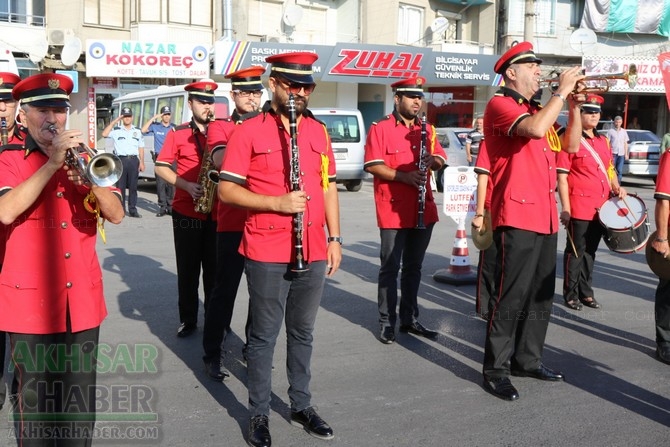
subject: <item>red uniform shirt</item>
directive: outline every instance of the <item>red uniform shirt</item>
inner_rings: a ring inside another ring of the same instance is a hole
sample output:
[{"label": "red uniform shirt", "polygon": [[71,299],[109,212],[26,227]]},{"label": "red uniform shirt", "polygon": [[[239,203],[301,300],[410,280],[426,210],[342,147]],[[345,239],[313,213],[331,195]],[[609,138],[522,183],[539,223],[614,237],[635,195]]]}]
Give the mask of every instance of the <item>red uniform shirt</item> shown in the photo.
[{"label": "red uniform shirt", "polygon": [[[8,150],[12,148],[17,149],[22,148],[25,136],[25,128],[19,128],[18,124],[16,124],[12,136],[8,139],[7,146],[0,146],[0,153],[5,150]],[[5,240],[7,236],[7,227],[1,224],[0,225],[0,266],[2,265],[5,253]]]},{"label": "red uniform shirt", "polygon": [[[581,142],[578,152],[570,154],[564,151],[559,152],[557,158],[557,172],[567,174],[571,217],[583,220],[592,220],[597,216],[598,210],[609,197],[610,193],[610,181],[607,176],[591,153]],[[582,138],[593,148],[600,158],[606,171],[611,166],[611,153],[607,139],[599,134],[594,130],[595,137],[591,138],[582,133]]]},{"label": "red uniform shirt", "polygon": [[491,197],[493,188],[493,184],[490,177],[490,172],[491,168],[490,159],[488,152],[486,148],[485,140],[481,140],[479,149],[479,153],[476,161],[474,170],[477,175],[484,175],[489,176],[487,183],[486,195],[484,205],[485,210],[490,210],[491,204]]},{"label": "red uniform shirt", "polygon": [[[202,163],[202,158],[204,151],[208,151],[206,135],[199,130],[193,121],[178,126],[168,133],[163,146],[156,160],[156,166],[166,166],[172,168],[173,162],[177,163],[176,175],[189,182],[197,182]],[[210,215],[195,211],[193,197],[181,188],[175,188],[175,194],[172,207],[179,213],[188,217],[206,220]],[[213,207],[212,218],[216,215]],[[213,200],[215,205],[217,200]]]},{"label": "red uniform shirt", "polygon": [[[240,116],[235,109],[231,117],[224,120],[217,120],[209,124],[207,137],[208,145],[211,150],[226,150],[219,147],[225,147],[232,133],[240,123],[258,114],[254,112]],[[219,202],[217,206],[217,232],[243,232],[247,214],[247,210],[229,205]]]},{"label": "red uniform shirt", "polygon": [[[95,215],[84,209],[84,199],[88,192],[88,188],[73,185],[68,179],[66,170],[58,170],[51,178],[33,205],[13,223],[9,225],[5,260],[0,277],[0,330],[19,333],[42,334],[61,333],[66,331],[66,320],[68,312],[73,333],[99,326],[107,314],[103,293],[102,273],[95,249],[97,226]],[[35,144],[29,136],[26,140],[26,146],[31,151],[17,150],[6,150],[0,154],[0,192],[12,189],[30,177],[47,162],[48,157],[36,148]]]},{"label": "red uniform shirt", "polygon": [[[262,113],[242,123],[231,135],[224,158],[221,173],[221,181],[231,181],[244,186],[254,193],[272,196],[282,195],[291,191],[290,176],[291,144],[289,131],[266,102]],[[303,215],[303,253],[308,262],[325,260],[327,247],[325,229],[325,197],[324,188],[328,188],[328,183],[335,181],[335,162],[329,137],[325,126],[314,118],[310,111],[306,111],[297,126],[301,179],[304,191],[308,194],[307,208]],[[261,262],[290,263],[294,258],[293,215],[248,210],[240,252],[246,258]]]},{"label": "red uniform shirt", "polygon": [[558,232],[558,212],[555,191],[557,183],[555,151],[560,150],[560,142],[553,127],[544,138],[533,139],[513,134],[516,127],[522,120],[539,111],[539,104],[529,102],[514,91],[504,88],[487,103],[484,117],[486,146],[490,157],[491,169],[490,179],[494,184],[491,200],[491,213],[493,230],[502,225],[543,234],[552,234]]},{"label": "red uniform shirt", "polygon": [[[670,152],[666,151],[663,151],[659,162],[658,175],[656,181],[654,199],[670,200]],[[670,217],[669,219],[668,226],[670,226]]]},{"label": "red uniform shirt", "polygon": [[[371,127],[366,142],[364,164],[365,168],[379,164],[384,164],[390,168],[404,172],[410,172],[417,169],[421,144],[421,122],[417,118],[410,127],[405,126],[400,116],[395,111]],[[374,193],[378,226],[385,229],[414,228],[418,220],[418,189],[413,186],[395,181],[387,181],[374,176]],[[424,212],[424,221],[427,226],[438,221],[438,213],[430,185],[430,170],[426,182],[426,188]],[[426,151],[446,162],[446,155],[438,140],[433,126],[427,125]]]}]

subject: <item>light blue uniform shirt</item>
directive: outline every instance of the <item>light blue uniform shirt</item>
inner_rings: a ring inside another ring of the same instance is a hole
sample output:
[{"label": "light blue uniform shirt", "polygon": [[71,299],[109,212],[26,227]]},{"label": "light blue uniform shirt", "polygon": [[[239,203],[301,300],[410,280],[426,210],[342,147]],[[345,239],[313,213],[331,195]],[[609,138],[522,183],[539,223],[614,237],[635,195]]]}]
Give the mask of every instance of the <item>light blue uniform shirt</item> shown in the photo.
[{"label": "light blue uniform shirt", "polygon": [[134,126],[131,126],[130,131],[124,127],[115,127],[107,137],[114,140],[114,150],[117,156],[139,156],[139,148],[144,148],[144,141],[142,133],[140,129]]}]

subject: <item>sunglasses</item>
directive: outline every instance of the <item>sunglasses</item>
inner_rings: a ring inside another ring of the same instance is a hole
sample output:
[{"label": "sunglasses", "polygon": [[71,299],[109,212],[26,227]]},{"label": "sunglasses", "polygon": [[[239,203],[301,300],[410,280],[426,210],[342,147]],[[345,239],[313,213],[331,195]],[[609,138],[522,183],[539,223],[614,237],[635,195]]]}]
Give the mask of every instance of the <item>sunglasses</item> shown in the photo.
[{"label": "sunglasses", "polygon": [[315,84],[288,83],[282,80],[277,79],[278,84],[280,84],[284,90],[294,95],[298,95],[302,91],[304,90],[305,95],[310,95],[314,90],[316,86]]}]

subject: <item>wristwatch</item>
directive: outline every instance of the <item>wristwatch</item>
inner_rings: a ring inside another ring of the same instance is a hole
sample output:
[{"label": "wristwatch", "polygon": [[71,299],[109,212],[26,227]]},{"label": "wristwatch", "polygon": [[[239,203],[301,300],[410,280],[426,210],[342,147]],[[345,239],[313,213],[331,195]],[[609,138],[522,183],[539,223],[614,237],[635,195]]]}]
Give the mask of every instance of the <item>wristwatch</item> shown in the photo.
[{"label": "wristwatch", "polygon": [[340,236],[335,236],[333,237],[328,237],[327,241],[328,243],[333,242],[339,242],[341,246],[343,243],[343,238]]}]

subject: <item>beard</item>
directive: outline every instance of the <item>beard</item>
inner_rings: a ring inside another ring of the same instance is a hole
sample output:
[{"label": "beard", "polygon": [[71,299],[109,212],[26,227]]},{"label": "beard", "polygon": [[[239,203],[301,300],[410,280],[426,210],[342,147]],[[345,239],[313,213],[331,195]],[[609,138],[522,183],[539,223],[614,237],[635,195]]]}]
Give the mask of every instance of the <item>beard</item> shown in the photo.
[{"label": "beard", "polygon": [[[301,116],[307,108],[308,100],[307,98],[296,95],[294,95],[295,101],[296,116]],[[285,101],[279,100],[276,104],[277,111],[281,114],[288,117],[290,115],[288,103],[288,95]]]}]

